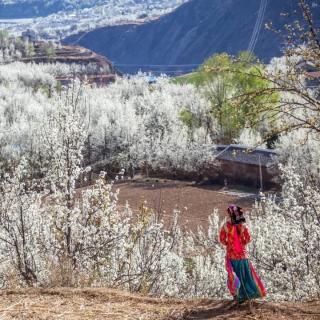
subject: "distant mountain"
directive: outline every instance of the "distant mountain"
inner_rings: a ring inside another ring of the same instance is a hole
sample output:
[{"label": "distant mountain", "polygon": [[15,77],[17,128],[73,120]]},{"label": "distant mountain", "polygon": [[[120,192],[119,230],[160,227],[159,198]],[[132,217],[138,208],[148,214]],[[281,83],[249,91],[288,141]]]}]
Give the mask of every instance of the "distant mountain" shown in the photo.
[{"label": "distant mountain", "polygon": [[[236,54],[240,51],[250,49],[263,61],[268,62],[272,57],[280,55],[283,45],[280,38],[272,32],[265,29],[265,23],[272,21],[274,25],[279,28],[296,17],[286,16],[281,12],[293,12],[297,7],[297,0],[191,0],[174,11],[156,20],[142,25],[132,24],[100,28],[88,33],[83,33],[66,38],[65,43],[78,43],[108,57],[124,72],[133,73],[140,69],[144,70],[167,71],[174,73],[178,70],[185,72],[190,71],[194,66],[189,64],[197,65],[203,62],[206,58],[215,53],[224,52],[231,54]],[[172,67],[177,64],[186,66]]]},{"label": "distant mountain", "polygon": [[172,11],[179,6],[189,0],[0,0],[0,29],[8,30],[12,34],[18,36],[24,31],[29,29],[36,33],[38,39],[51,40],[59,40],[64,37],[81,32],[85,32],[96,29],[96,28],[127,23],[141,23],[153,20]]}]

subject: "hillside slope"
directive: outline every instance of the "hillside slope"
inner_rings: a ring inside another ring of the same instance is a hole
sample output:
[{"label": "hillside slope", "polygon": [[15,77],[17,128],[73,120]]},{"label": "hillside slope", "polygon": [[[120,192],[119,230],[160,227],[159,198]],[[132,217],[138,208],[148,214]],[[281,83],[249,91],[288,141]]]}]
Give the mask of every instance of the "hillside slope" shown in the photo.
[{"label": "hillside slope", "polygon": [[[202,0],[191,0],[171,13],[156,20],[142,25],[133,24],[101,28],[85,34],[80,34],[64,39],[68,43],[78,43],[107,56],[122,68],[122,70],[131,73],[143,68],[142,65],[159,64],[169,65],[176,64],[198,64],[214,53],[225,52],[236,54],[240,51],[247,50],[252,39],[256,41],[254,52],[257,56],[265,61],[269,61],[270,58],[281,54],[282,41],[270,31],[265,30],[264,24],[271,21],[278,27],[284,25],[290,18],[284,17],[280,12],[293,11],[295,0]],[[191,66],[185,66],[182,71],[190,71]],[[258,18],[262,18],[257,23],[262,28],[255,28]],[[137,66],[123,66],[126,64],[132,64]],[[167,66],[159,70],[166,71]]]},{"label": "hillside slope", "polygon": [[270,320],[280,319],[285,320],[315,320],[320,319],[320,301],[305,303],[280,303],[252,302],[251,311],[248,304],[233,306],[231,301],[217,301],[206,299],[183,300],[151,298],[135,294],[131,294],[117,290],[103,289],[26,289],[24,290],[5,290],[1,292],[0,311],[0,319],[58,319],[73,320],[77,319],[114,320],[122,320],[126,319],[135,320],[201,320],[220,319],[247,320],[251,319]]}]

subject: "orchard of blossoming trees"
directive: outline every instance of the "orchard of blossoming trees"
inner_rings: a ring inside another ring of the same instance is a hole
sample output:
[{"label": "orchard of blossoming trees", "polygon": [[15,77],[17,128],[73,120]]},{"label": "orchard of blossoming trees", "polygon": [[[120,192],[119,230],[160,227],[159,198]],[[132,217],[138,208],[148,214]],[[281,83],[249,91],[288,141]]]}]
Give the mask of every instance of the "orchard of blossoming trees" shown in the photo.
[{"label": "orchard of blossoming trees", "polygon": [[[1,108],[1,162],[0,271],[3,286],[25,285],[36,286],[72,286],[83,285],[116,287],[158,295],[189,297],[200,296],[225,297],[224,250],[217,241],[219,222],[217,211],[212,213],[207,230],[200,230],[195,234],[182,232],[177,222],[179,212],[173,212],[176,218],[170,229],[166,229],[156,213],[142,207],[137,219],[133,219],[130,207],[120,210],[117,204],[117,194],[102,176],[93,186],[76,197],[76,183],[82,173],[91,169],[84,165],[96,161],[117,162],[120,168],[131,161],[137,167],[147,165],[151,167],[166,166],[187,169],[204,166],[211,156],[205,146],[212,145],[219,135],[219,130],[213,117],[209,116],[210,104],[200,88],[192,85],[173,84],[165,77],[150,85],[146,76],[139,75],[130,79],[122,78],[106,88],[90,88],[76,81],[68,90],[61,90],[55,81],[53,69],[68,70],[68,66],[30,65],[16,63],[1,66],[0,104]],[[283,135],[277,144],[282,156],[283,202],[279,204],[268,198],[254,208],[250,224],[254,240],[250,248],[252,257],[266,281],[271,299],[305,299],[319,296],[319,278],[320,200],[316,182],[318,178],[318,152],[313,135],[302,146],[296,142],[304,137],[304,128],[292,133]],[[184,110],[192,114],[192,121],[186,121]],[[250,134],[242,133],[242,138],[255,137],[252,130]],[[302,174],[307,169],[310,176]]]},{"label": "orchard of blossoming trees", "polygon": [[[223,298],[226,294],[226,274],[224,268],[224,248],[218,243],[219,215],[215,209],[209,218],[207,230],[200,229],[196,232],[182,232],[178,224],[179,211],[172,212],[175,218],[170,227],[165,227],[158,214],[143,206],[135,217],[129,205],[121,210],[117,204],[117,193],[102,173],[90,188],[76,190],[78,181],[90,171],[90,165],[100,161],[110,168],[126,168],[130,165],[139,168],[181,170],[199,170],[212,161],[212,146],[224,135],[212,109],[215,105],[203,86],[174,83],[165,77],[159,78],[156,83],[150,85],[146,76],[140,75],[130,78],[120,78],[106,88],[93,88],[76,81],[67,89],[63,89],[56,83],[55,72],[68,73],[70,67],[62,65],[26,65],[17,62],[0,66],[0,157],[1,169],[0,192],[0,277],[2,287],[23,286],[108,286],[161,296]],[[294,68],[297,60],[316,57],[319,52],[315,42],[310,42],[310,46],[304,45],[299,52],[277,59],[257,72],[246,70],[246,75],[268,79],[270,86],[263,88],[262,94],[269,93],[279,99],[258,104],[254,118],[247,114],[250,124],[244,124],[235,140],[254,145],[267,139],[268,133],[279,136],[274,146],[278,149],[282,184],[281,201],[268,197],[264,198],[252,208],[249,224],[253,239],[249,247],[250,256],[266,284],[269,300],[300,300],[320,298],[320,210],[318,130],[320,111],[316,88],[307,88],[304,72]],[[228,108],[244,103],[260,93],[261,88],[227,96]],[[218,84],[210,88],[221,88]]]},{"label": "orchard of blossoming trees", "polygon": [[[78,113],[83,127],[82,131],[86,137],[84,144],[85,163],[90,164],[104,160],[107,165],[119,168],[127,168],[129,164],[138,167],[149,166],[154,168],[165,167],[186,169],[197,168],[210,159],[210,153],[206,145],[211,147],[217,133],[214,121],[209,114],[210,103],[191,85],[173,85],[168,78],[160,78],[155,84],[149,85],[147,76],[139,75],[131,79],[121,78],[106,88],[90,88],[76,81],[68,90],[61,90],[55,80],[55,74],[70,73],[69,67],[62,65],[53,66],[47,65],[40,66],[15,63],[1,67],[1,139],[2,155],[8,160],[18,159],[23,155],[30,159],[35,176],[44,173],[36,168],[43,168],[49,154],[47,150],[48,143],[47,132],[51,131],[50,117],[54,117],[59,105],[72,105],[72,110]],[[194,123],[184,123],[181,114],[186,110],[194,115]]]}]

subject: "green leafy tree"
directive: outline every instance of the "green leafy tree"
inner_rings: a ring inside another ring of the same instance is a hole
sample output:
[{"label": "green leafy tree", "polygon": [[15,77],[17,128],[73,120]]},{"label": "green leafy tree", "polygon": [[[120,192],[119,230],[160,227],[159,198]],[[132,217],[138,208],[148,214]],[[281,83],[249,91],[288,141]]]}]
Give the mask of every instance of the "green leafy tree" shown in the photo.
[{"label": "green leafy tree", "polygon": [[[286,46],[282,57],[273,59],[267,69],[254,66],[247,68],[235,68],[234,64],[230,66],[224,65],[222,72],[233,72],[242,80],[238,82],[241,89],[246,84],[243,91],[239,91],[229,100],[233,108],[241,108],[250,121],[249,126],[258,127],[263,121],[269,124],[269,130],[262,136],[269,146],[273,145],[277,137],[284,136],[289,133],[295,133],[299,136],[298,143],[304,144],[313,137],[320,141],[320,91],[319,81],[320,59],[320,31],[319,24],[316,18],[317,10],[320,4],[319,0],[311,2],[304,0],[297,0],[300,9],[285,14],[296,18],[292,23],[284,26],[282,30],[276,30],[270,22],[267,27],[281,37]],[[215,63],[206,68],[209,75],[218,74],[219,68]]]},{"label": "green leafy tree", "polygon": [[[204,87],[205,94],[211,103],[211,114],[218,122],[220,131],[219,138],[219,142],[226,143],[232,143],[239,135],[241,129],[250,126],[258,129],[260,116],[262,115],[256,112],[261,105],[276,104],[278,99],[276,94],[268,94],[268,89],[270,85],[269,81],[260,77],[264,70],[264,65],[259,62],[253,55],[247,52],[242,52],[237,57],[233,57],[225,53],[215,55],[204,62],[199,71],[201,75],[198,79],[200,85]],[[257,91],[261,93],[265,91],[267,94],[260,94],[247,100],[243,98],[249,93]]]},{"label": "green leafy tree", "polygon": [[180,120],[187,126],[188,130],[189,137],[190,141],[193,141],[194,139],[193,134],[195,130],[201,127],[201,122],[198,118],[193,115],[191,111],[187,110],[184,110],[180,112]]}]

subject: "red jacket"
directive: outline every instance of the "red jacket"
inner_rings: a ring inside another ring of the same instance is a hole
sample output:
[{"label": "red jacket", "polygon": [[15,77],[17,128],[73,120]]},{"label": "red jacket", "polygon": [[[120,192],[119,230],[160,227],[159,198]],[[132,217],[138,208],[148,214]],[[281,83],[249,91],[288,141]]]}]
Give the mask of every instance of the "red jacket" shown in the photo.
[{"label": "red jacket", "polygon": [[220,232],[220,242],[226,246],[227,252],[227,258],[234,260],[248,259],[247,254],[245,246],[251,241],[251,238],[248,230],[246,226],[242,224],[236,225],[232,225],[231,222],[227,222],[223,227]]}]

